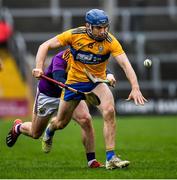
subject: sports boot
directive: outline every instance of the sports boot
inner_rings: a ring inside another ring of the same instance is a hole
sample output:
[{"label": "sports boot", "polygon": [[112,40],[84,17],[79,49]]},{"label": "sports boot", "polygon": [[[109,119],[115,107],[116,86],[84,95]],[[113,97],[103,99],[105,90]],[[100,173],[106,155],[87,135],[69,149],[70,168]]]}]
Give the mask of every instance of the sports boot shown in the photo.
[{"label": "sports boot", "polygon": [[110,169],[121,168],[127,167],[130,163],[130,162],[126,160],[122,160],[118,157],[115,155],[108,161],[106,161],[106,169]]},{"label": "sports boot", "polygon": [[95,159],[96,160],[93,160],[89,166],[89,168],[101,168],[105,166],[103,164],[99,162]]},{"label": "sports boot", "polygon": [[52,147],[53,136],[48,136],[46,132],[47,130],[46,128],[45,133],[42,140],[42,148],[43,152],[48,153],[51,151]]},{"label": "sports boot", "polygon": [[18,138],[20,134],[21,133],[16,133],[15,130],[16,125],[22,124],[22,121],[20,119],[16,119],[13,124],[13,125],[6,138],[6,143],[8,147],[12,147],[14,145]]}]

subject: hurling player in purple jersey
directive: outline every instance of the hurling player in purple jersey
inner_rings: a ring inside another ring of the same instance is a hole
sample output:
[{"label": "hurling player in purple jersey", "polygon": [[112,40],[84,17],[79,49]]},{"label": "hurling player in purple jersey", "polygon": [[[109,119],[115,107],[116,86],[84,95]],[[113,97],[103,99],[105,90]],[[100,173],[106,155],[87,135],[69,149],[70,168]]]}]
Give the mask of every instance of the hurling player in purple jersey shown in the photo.
[{"label": "hurling player in purple jersey", "polygon": [[[19,119],[15,120],[12,128],[7,136],[6,141],[7,146],[12,147],[15,143],[20,134],[26,135],[35,139],[37,139],[41,136],[45,129],[50,119],[55,118],[58,108],[60,101],[59,97],[60,97],[62,89],[56,85],[44,79],[40,79],[37,90],[32,116],[32,122],[23,122]],[[94,168],[102,167],[103,165],[97,161],[95,155],[94,132],[92,124],[92,119],[85,101],[81,101],[73,113],[72,118],[81,126],[82,136],[82,141],[85,148],[88,164],[89,167]],[[61,52],[54,56],[50,64],[46,70],[45,75],[58,81],[65,83],[67,77],[67,73],[66,71],[69,63],[68,62],[69,51],[66,50]],[[50,150],[43,149],[44,152],[48,153]],[[108,75],[114,80],[114,76],[111,74]]]}]

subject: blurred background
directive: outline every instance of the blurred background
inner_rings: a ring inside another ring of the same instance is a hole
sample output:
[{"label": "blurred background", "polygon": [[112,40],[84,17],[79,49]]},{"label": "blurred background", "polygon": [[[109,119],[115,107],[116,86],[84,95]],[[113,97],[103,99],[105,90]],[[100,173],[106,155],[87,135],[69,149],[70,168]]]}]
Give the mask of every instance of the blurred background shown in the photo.
[{"label": "blurred background", "polygon": [[[77,0],[73,1],[69,0],[36,0],[0,0],[0,70],[0,117],[19,116],[30,116],[35,93],[37,81],[32,77],[31,72],[35,65],[35,56],[40,44],[50,38],[68,29],[83,25],[85,22],[84,17],[86,12],[93,8],[97,8],[105,10],[109,15],[111,22],[110,32],[119,40],[128,56],[137,75],[143,95],[150,101],[143,107],[136,106],[131,102],[125,101],[130,91],[130,86],[123,72],[113,59],[110,58],[109,67],[117,79],[117,83],[115,88],[111,88],[115,98],[116,109],[119,114],[177,114],[177,0],[112,0],[89,0],[91,1]],[[147,68],[143,66],[143,61],[148,58],[152,60],[152,68]],[[57,51],[51,50],[48,55],[48,62]],[[98,112],[91,108],[92,113],[97,114]]]}]

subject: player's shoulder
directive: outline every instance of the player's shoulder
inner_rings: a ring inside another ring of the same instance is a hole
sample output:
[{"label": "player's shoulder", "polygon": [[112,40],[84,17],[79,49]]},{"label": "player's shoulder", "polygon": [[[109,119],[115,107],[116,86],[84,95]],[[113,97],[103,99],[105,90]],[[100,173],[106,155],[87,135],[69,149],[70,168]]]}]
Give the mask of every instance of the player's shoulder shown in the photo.
[{"label": "player's shoulder", "polygon": [[108,33],[106,40],[110,43],[111,43],[117,39],[110,33]]},{"label": "player's shoulder", "polygon": [[79,27],[74,29],[72,29],[71,33],[74,34],[85,34],[86,32],[86,27],[84,26]]}]

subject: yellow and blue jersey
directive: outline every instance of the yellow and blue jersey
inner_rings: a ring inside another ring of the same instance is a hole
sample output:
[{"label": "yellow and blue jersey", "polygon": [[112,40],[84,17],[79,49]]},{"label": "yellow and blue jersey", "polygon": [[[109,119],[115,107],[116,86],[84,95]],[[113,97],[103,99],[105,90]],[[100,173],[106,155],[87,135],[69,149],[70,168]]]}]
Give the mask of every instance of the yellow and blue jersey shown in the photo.
[{"label": "yellow and blue jersey", "polygon": [[71,29],[60,34],[57,37],[59,41],[62,46],[70,46],[70,53],[72,54],[70,57],[70,61],[71,61],[66,84],[70,84],[82,82],[89,82],[89,80],[87,76],[84,71],[84,68],[92,74],[97,77],[104,79],[106,78],[106,68],[110,54],[114,57],[118,55],[123,54],[124,52],[121,45],[113,35],[109,33],[107,37],[104,41],[100,42],[97,41],[88,36],[87,32],[86,31],[86,27],[80,27],[75,29]]}]

